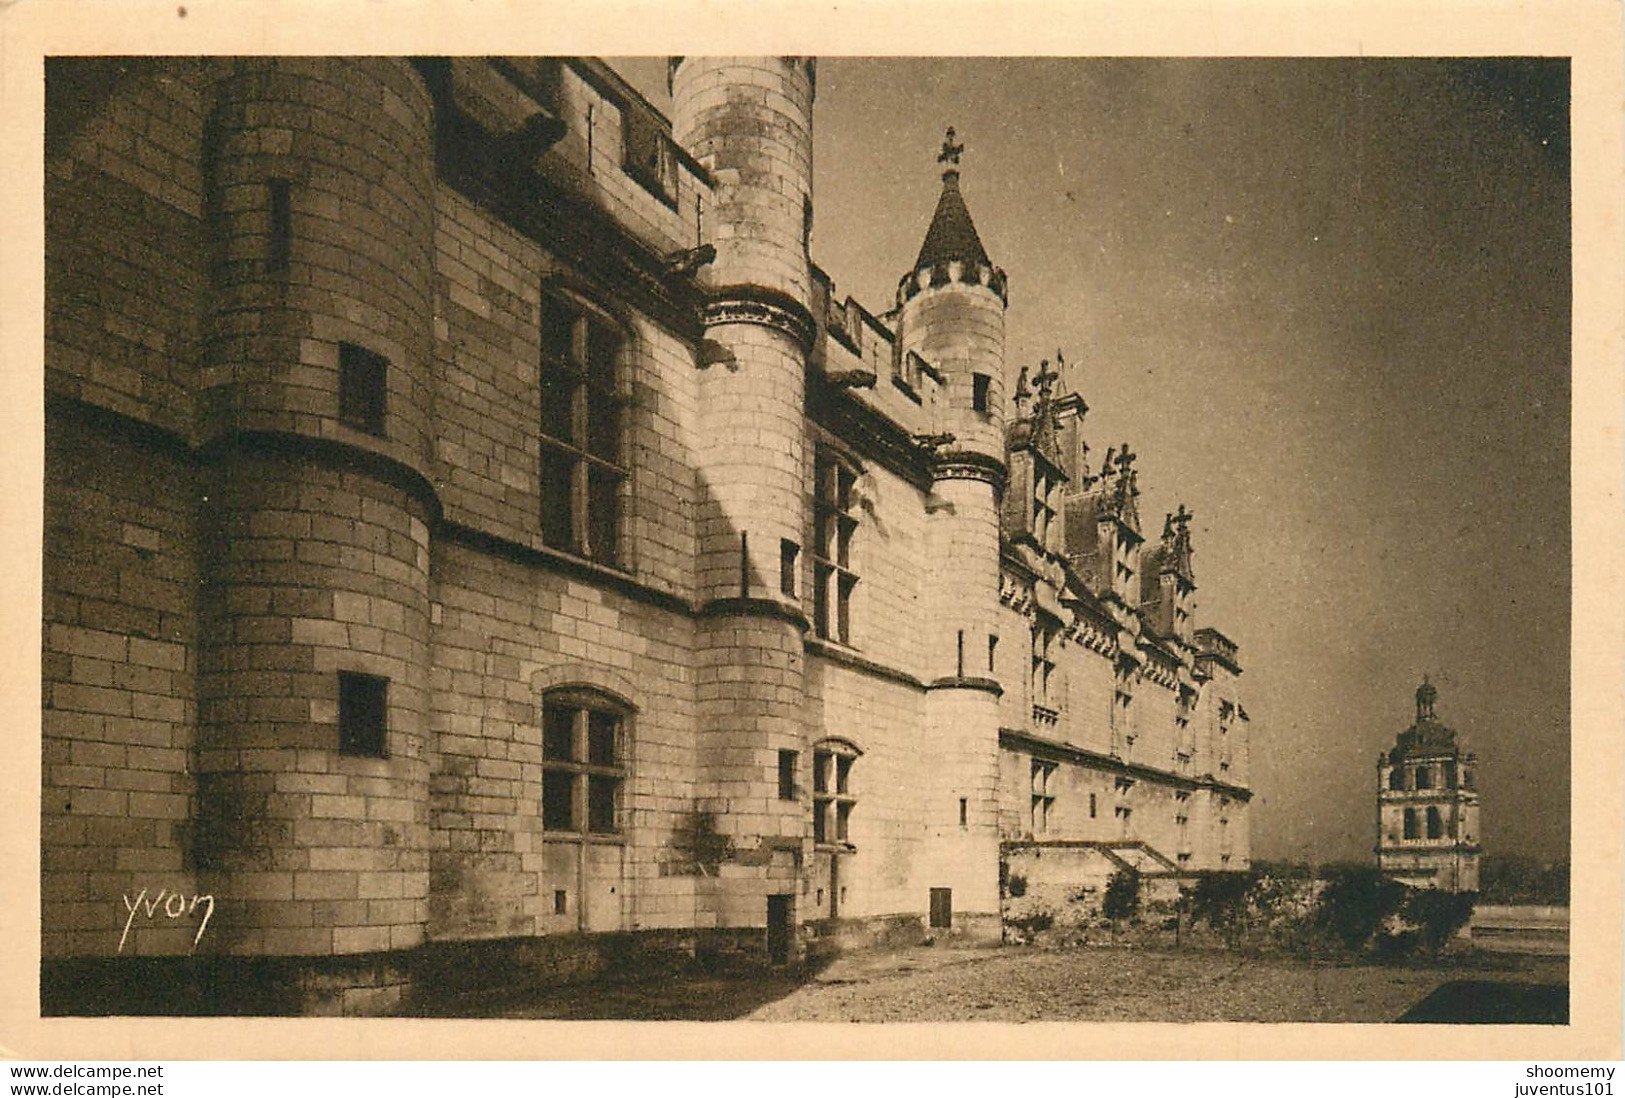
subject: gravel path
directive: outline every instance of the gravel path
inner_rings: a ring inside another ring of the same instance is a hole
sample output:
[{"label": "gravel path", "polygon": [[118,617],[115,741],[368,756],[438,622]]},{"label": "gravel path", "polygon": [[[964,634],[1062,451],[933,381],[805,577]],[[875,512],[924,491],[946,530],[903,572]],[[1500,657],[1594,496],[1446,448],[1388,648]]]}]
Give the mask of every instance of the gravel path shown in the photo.
[{"label": "gravel path", "polygon": [[[1085,1021],[1390,1022],[1461,971],[1438,968],[1315,965],[1291,961],[1247,959],[1220,952],[1161,952],[1118,948],[969,950],[925,949],[842,958],[802,987],[747,1014],[749,1019],[776,1022]],[[1529,979],[1532,973],[1523,967],[1503,974],[1506,979]],[[1566,983],[1561,965],[1542,977]]]}]

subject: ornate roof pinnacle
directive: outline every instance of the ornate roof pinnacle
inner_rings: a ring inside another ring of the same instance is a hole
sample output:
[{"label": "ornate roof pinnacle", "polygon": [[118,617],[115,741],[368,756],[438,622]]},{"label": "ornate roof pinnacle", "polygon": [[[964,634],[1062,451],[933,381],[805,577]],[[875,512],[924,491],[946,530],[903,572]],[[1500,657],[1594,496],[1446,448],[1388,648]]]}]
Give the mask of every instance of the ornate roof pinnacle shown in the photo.
[{"label": "ornate roof pinnacle", "polygon": [[937,158],[938,162],[946,165],[943,172],[943,178],[945,182],[958,177],[959,173],[959,159],[964,150],[964,144],[956,141],[956,131],[951,125],[947,130],[941,151]]},{"label": "ornate roof pinnacle", "polygon": [[955,129],[949,127],[937,159],[943,166],[941,192],[924,240],[914,264],[898,283],[897,302],[899,307],[920,292],[951,283],[990,290],[1004,307],[1008,305],[1006,274],[991,262],[974,225],[959,186],[959,162],[964,149]]},{"label": "ornate roof pinnacle", "polygon": [[1417,721],[1426,719],[1437,720],[1435,708],[1438,691],[1430,682],[1428,675],[1424,674],[1423,684],[1416,690]]}]

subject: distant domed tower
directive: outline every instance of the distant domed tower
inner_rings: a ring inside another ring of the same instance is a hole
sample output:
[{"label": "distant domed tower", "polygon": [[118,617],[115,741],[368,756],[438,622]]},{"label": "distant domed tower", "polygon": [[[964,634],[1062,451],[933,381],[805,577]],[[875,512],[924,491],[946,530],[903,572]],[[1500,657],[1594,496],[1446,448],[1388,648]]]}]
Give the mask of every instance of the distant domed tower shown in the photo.
[{"label": "distant domed tower", "polygon": [[1408,885],[1457,892],[1478,892],[1479,844],[1478,796],[1475,783],[1476,756],[1461,752],[1454,732],[1436,717],[1437,689],[1426,678],[1416,693],[1416,721],[1398,736],[1395,746],[1378,759],[1378,868],[1384,873]]}]

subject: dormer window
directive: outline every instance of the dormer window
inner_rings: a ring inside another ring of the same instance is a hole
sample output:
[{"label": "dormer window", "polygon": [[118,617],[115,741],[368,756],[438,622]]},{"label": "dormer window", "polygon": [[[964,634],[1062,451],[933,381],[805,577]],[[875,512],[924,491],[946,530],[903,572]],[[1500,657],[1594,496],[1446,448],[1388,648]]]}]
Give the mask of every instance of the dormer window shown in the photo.
[{"label": "dormer window", "polygon": [[1133,543],[1129,534],[1119,530],[1114,539],[1113,567],[1118,589],[1131,590],[1136,571],[1132,565],[1133,555]]},{"label": "dormer window", "polygon": [[1059,517],[1059,500],[1060,474],[1044,459],[1034,452],[1033,456],[1032,521],[1032,532],[1034,540],[1041,550],[1060,552],[1062,527]]},{"label": "dormer window", "polygon": [[675,208],[677,200],[678,162],[676,148],[657,116],[638,109],[635,105],[628,104],[621,107],[623,142],[623,170],[635,181],[666,205]]}]

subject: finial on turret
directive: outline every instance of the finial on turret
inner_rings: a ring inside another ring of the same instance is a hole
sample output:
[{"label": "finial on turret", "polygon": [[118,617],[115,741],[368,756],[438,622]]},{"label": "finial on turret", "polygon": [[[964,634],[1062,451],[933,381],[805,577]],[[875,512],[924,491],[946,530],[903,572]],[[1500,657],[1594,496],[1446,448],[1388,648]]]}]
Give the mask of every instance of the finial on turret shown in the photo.
[{"label": "finial on turret", "polygon": [[1051,395],[1054,383],[1059,376],[1057,372],[1050,369],[1049,360],[1041,360],[1039,371],[1033,378],[1033,382],[1037,388],[1039,398],[1042,403],[1047,403]]},{"label": "finial on turret", "polygon": [[1424,674],[1423,684],[1416,691],[1417,720],[1431,719],[1436,720],[1435,706],[1437,698],[1437,690],[1431,683],[1428,675]]},{"label": "finial on turret", "polygon": [[943,172],[944,181],[955,178],[959,175],[959,159],[964,150],[964,145],[956,140],[956,130],[950,126],[946,132],[946,136],[939,154],[937,158],[938,162],[946,165]]},{"label": "finial on turret", "polygon": [[1126,474],[1132,472],[1131,466],[1138,456],[1130,450],[1128,442],[1124,442],[1121,446],[1118,455],[1118,464],[1119,472]]}]

